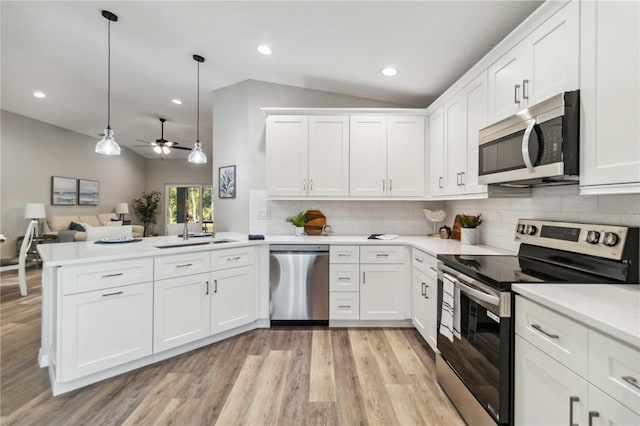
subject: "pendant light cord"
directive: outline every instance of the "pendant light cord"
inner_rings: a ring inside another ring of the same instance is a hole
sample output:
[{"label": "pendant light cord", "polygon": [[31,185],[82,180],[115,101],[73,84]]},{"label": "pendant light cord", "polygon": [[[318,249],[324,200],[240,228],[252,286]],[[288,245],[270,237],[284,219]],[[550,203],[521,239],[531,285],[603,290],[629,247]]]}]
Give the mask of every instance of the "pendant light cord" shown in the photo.
[{"label": "pendant light cord", "polygon": [[197,71],[197,142],[200,143],[199,138],[199,98],[200,74],[199,72],[200,62],[198,62]]},{"label": "pendant light cord", "polygon": [[107,129],[110,129],[110,62],[111,64],[110,57],[110,28],[111,20],[108,20],[108,122]]}]

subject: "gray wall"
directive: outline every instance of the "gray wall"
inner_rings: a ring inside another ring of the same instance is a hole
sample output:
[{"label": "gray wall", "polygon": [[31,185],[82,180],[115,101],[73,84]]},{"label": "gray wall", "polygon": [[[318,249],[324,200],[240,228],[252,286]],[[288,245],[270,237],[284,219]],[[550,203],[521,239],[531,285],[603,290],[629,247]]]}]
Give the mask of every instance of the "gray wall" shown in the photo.
[{"label": "gray wall", "polygon": [[249,189],[265,189],[265,117],[260,108],[265,107],[404,107],[407,106],[367,99],[252,80],[248,80],[213,92],[213,180],[216,187],[218,182],[217,173],[218,167],[235,164],[237,177],[236,198],[219,200],[216,192],[214,220],[217,231],[226,231],[249,232]]}]

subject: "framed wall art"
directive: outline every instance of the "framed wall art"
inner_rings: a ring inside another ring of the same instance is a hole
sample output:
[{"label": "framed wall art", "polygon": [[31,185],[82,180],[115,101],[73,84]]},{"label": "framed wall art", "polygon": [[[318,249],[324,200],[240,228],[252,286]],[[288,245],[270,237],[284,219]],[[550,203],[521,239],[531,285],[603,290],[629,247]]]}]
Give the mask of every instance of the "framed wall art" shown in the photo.
[{"label": "framed wall art", "polygon": [[51,185],[51,205],[75,205],[77,200],[77,179],[56,176],[52,176]]},{"label": "framed wall art", "polygon": [[78,205],[91,206],[95,206],[99,205],[99,181],[95,180],[78,179]]},{"label": "framed wall art", "polygon": [[219,170],[219,198],[222,199],[228,198],[227,199],[236,197],[236,168],[235,164],[230,166],[220,167]]}]

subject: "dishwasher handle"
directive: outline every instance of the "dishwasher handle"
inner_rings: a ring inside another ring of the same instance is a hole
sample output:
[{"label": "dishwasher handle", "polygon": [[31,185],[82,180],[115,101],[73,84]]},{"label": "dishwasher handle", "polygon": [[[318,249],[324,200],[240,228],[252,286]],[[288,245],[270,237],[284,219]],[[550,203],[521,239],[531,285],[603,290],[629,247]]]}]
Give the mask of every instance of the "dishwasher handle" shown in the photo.
[{"label": "dishwasher handle", "polygon": [[310,252],[329,253],[329,244],[287,244],[285,245],[270,245],[270,253],[293,253]]}]

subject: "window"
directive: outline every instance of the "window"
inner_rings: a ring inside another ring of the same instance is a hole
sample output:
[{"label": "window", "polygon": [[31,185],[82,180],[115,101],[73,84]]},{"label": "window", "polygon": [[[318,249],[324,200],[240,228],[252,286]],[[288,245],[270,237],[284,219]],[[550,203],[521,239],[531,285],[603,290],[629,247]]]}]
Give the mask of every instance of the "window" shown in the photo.
[{"label": "window", "polygon": [[213,232],[213,208],[212,185],[186,185],[168,184],[166,187],[166,227],[168,235],[182,233],[185,217],[189,217],[189,230],[192,232],[198,232],[202,231]]}]

